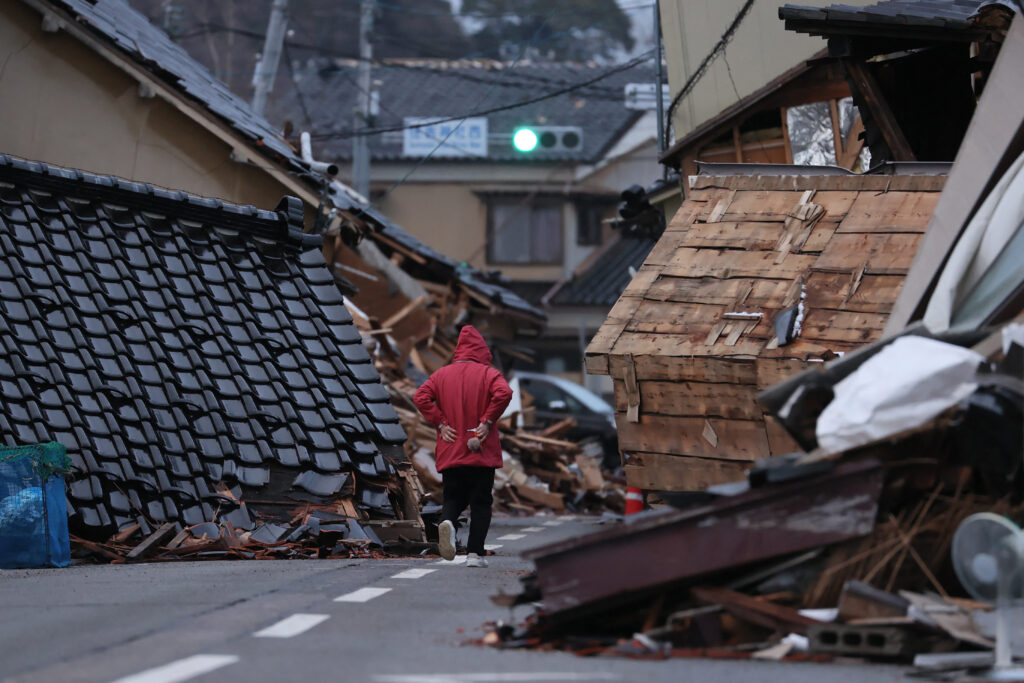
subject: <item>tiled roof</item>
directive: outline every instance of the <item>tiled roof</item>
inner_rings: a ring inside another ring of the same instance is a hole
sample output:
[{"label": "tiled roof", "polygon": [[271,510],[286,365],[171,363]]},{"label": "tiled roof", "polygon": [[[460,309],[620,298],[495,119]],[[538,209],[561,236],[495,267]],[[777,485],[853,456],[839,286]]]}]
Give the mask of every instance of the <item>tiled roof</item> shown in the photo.
[{"label": "tiled roof", "polygon": [[876,4],[862,7],[840,4],[823,7],[816,7],[797,5],[785,5],[779,8],[779,17],[787,22],[787,28],[816,35],[837,30],[844,26],[855,28],[878,26],[895,30],[920,29],[958,31],[967,31],[974,28],[971,18],[984,6],[995,4],[1015,8],[1015,0],[996,2],[989,0],[884,0]]},{"label": "tiled roof", "polygon": [[[652,65],[641,64],[603,79],[588,87],[539,102],[488,115],[489,161],[567,160],[583,162],[595,162],[642,113],[625,107],[624,86],[629,83],[653,83],[655,79]],[[387,65],[374,68],[372,78],[380,83],[380,113],[374,124],[378,129],[402,126],[404,117],[449,117],[513,103],[595,78],[609,67],[571,64],[478,65],[458,65],[444,68],[423,63],[415,65]],[[268,107],[269,117],[282,122],[290,119],[297,128],[312,130],[319,157],[333,161],[351,159],[352,145],[351,137],[323,138],[319,135],[351,131],[353,111],[359,92],[355,84],[354,65],[325,68],[320,75],[305,76],[297,83],[297,92],[290,93]],[[525,157],[511,147],[512,133],[522,125],[580,126],[583,130],[583,144],[579,152]],[[369,137],[372,158],[402,160],[403,132],[387,132]],[[307,121],[302,108],[303,101],[312,121]]]},{"label": "tiled roof", "polygon": [[611,245],[588,268],[559,290],[550,300],[550,304],[565,306],[597,306],[612,307],[632,279],[630,267],[638,270],[656,243],[657,239],[640,237],[622,237]]},{"label": "tiled roof", "polygon": [[238,528],[253,528],[252,505],[239,507],[236,499],[319,500],[341,491],[385,515],[393,514],[381,482],[394,471],[388,457],[400,458],[404,432],[320,252],[317,238],[301,234],[301,202],[288,197],[272,212],[0,155],[0,444],[13,445],[57,440],[66,445],[75,467],[68,494],[76,527],[118,528],[140,521],[144,528],[169,519],[190,524],[226,517]]}]

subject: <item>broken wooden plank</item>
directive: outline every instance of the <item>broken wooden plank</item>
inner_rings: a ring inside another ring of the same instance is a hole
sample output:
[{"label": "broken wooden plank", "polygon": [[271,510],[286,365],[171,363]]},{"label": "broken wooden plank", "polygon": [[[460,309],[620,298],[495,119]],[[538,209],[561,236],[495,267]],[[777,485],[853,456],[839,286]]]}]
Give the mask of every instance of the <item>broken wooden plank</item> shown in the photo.
[{"label": "broken wooden plank", "polygon": [[630,423],[624,420],[619,421],[619,447],[626,452],[648,452],[709,457],[723,457],[734,460],[755,460],[771,456],[763,420],[726,420],[718,418],[707,418],[717,436],[717,445],[713,446],[703,437],[706,419],[702,418],[641,414],[639,423]]},{"label": "broken wooden plank", "polygon": [[382,323],[381,327],[386,328],[392,328],[403,320],[414,311],[422,307],[430,298],[426,295],[421,295],[408,303],[388,318]]},{"label": "broken wooden plank", "polygon": [[711,188],[718,190],[798,191],[815,190],[819,193],[823,191],[872,191],[876,192],[897,191],[941,192],[946,182],[946,175],[881,175],[877,176],[843,175],[826,176],[818,175],[715,176],[700,175],[693,178],[693,189],[704,190]]},{"label": "broken wooden plank", "polygon": [[877,234],[851,233],[841,234],[837,233],[817,259],[811,264],[816,271],[853,272],[862,262],[867,264],[867,274],[906,274],[915,254],[922,235],[914,233],[899,233]]},{"label": "broken wooden plank", "polygon": [[159,527],[138,545],[129,552],[126,558],[130,560],[134,559],[138,559],[153,551],[158,547],[160,543],[173,534],[176,528],[176,523],[168,522],[163,524]]},{"label": "broken wooden plank", "polygon": [[[757,380],[756,368],[753,359],[731,358],[683,357],[679,358],[663,356],[645,355],[635,355],[633,359],[638,380],[645,382],[652,380],[672,382],[683,381],[701,381],[719,383],[748,384],[756,384]],[[613,376],[621,377],[625,367],[625,357],[610,356],[609,363]]]},{"label": "broken wooden plank", "polygon": [[[757,420],[763,412],[757,402],[757,388],[753,385],[741,385],[728,383],[648,381],[640,383],[640,401],[645,413],[667,415],[702,417],[709,416],[736,419]],[[615,382],[615,405],[618,412],[626,412],[624,388]]]},{"label": "broken wooden plank", "polygon": [[838,233],[901,233],[905,232],[924,233],[933,214],[941,193],[901,192],[889,192],[880,194],[865,192],[859,194],[846,216],[839,225]]},{"label": "broken wooden plank", "polygon": [[701,491],[712,485],[742,480],[750,466],[750,462],[655,453],[631,452],[624,468],[628,486],[649,490],[680,491]]},{"label": "broken wooden plank", "polygon": [[841,621],[846,622],[856,619],[873,619],[897,617],[905,617],[910,604],[908,600],[892,593],[875,588],[861,581],[852,580],[846,582],[843,586],[838,605],[838,615]]},{"label": "broken wooden plank", "polygon": [[718,605],[737,618],[781,633],[794,632],[804,634],[812,626],[820,625],[822,622],[802,615],[793,609],[764,600],[758,599],[729,589],[718,587],[696,587],[690,590],[695,599],[702,603]]},{"label": "broken wooden plank", "polygon": [[663,275],[682,277],[703,277],[710,276],[719,278],[744,277],[782,279],[791,279],[801,274],[813,265],[818,257],[808,254],[789,254],[781,263],[775,264],[775,252],[740,252],[733,250],[697,249],[683,247],[676,250],[673,256],[662,271]]}]

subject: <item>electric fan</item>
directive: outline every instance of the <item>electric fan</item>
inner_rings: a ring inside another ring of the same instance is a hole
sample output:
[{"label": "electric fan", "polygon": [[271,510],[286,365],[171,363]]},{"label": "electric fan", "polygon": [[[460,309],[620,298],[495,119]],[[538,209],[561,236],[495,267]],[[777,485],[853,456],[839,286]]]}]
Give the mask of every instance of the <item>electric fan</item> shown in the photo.
[{"label": "electric fan", "polygon": [[954,569],[960,582],[973,598],[996,604],[996,640],[995,665],[989,674],[990,678],[1006,680],[1024,680],[1024,667],[1013,667],[1007,609],[1014,600],[1024,598],[1024,532],[1006,517],[990,513],[977,513],[966,518],[959,526],[954,536],[951,551]]}]

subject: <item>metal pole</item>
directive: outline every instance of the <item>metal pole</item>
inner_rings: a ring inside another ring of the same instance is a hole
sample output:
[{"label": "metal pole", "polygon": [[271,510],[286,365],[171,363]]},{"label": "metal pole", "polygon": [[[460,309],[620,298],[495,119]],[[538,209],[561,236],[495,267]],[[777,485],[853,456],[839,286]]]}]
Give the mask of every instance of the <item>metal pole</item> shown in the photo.
[{"label": "metal pole", "polygon": [[655,57],[656,65],[656,99],[657,123],[659,154],[664,151],[664,117],[662,92],[663,86],[662,47],[661,25],[660,18],[660,1],[656,0],[653,7],[654,15],[654,24],[656,43],[656,53]]},{"label": "metal pole", "polygon": [[[375,7],[375,0],[362,0],[359,32],[360,58],[357,71],[358,95],[358,105],[355,112],[354,127],[357,131],[368,128],[371,118],[371,73],[372,45],[370,40],[373,24],[373,15]],[[369,201],[370,191],[370,156],[368,138],[364,135],[356,135],[353,140],[352,185],[355,190]]]},{"label": "metal pole", "polygon": [[287,22],[287,10],[288,0],[274,0],[269,21],[262,54],[256,68],[254,79],[254,91],[252,106],[257,114],[262,114],[265,107],[267,96],[272,88],[281,55]]}]

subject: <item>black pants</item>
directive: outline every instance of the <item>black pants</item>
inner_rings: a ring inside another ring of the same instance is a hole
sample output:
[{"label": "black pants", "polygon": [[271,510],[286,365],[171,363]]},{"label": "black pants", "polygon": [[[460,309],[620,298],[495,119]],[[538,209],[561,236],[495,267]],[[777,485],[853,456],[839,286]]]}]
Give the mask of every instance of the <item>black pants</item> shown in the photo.
[{"label": "black pants", "polygon": [[469,466],[455,466],[442,471],[444,504],[441,519],[451,521],[456,527],[458,518],[468,505],[471,513],[469,537],[467,552],[485,556],[484,543],[491,519],[492,493],[495,471],[492,467]]}]

